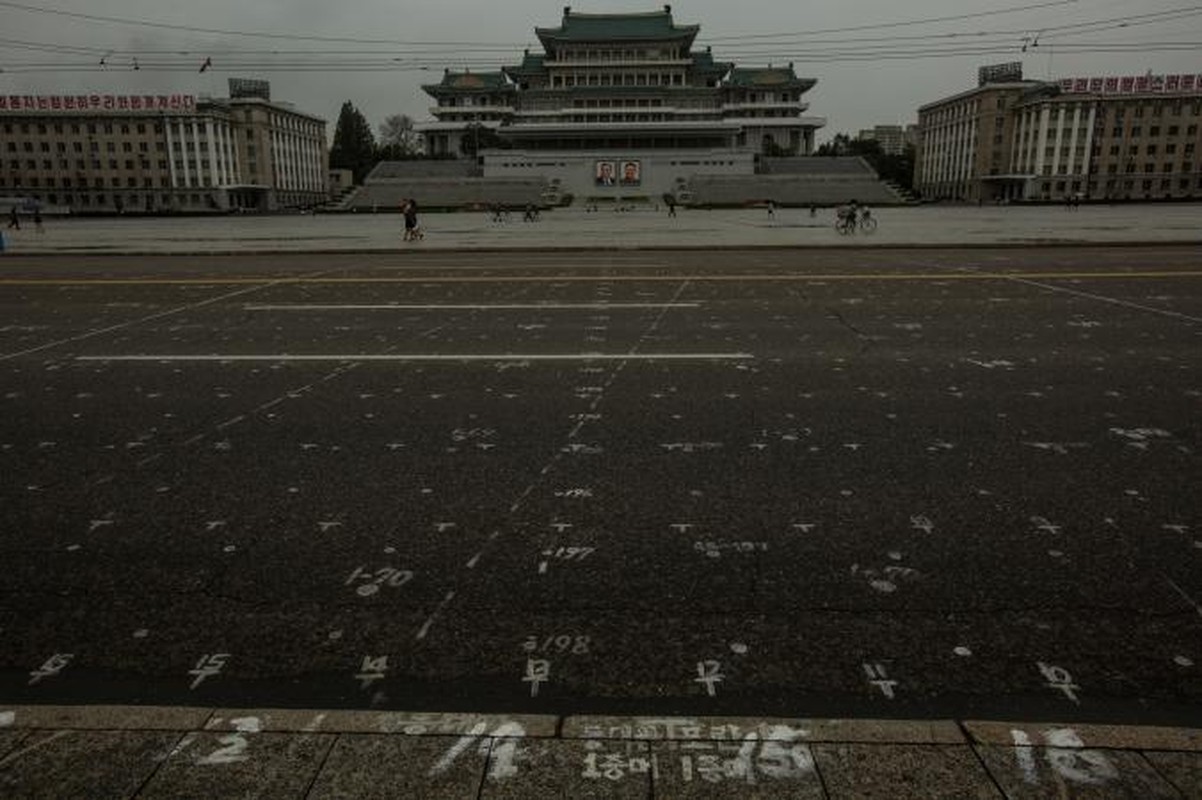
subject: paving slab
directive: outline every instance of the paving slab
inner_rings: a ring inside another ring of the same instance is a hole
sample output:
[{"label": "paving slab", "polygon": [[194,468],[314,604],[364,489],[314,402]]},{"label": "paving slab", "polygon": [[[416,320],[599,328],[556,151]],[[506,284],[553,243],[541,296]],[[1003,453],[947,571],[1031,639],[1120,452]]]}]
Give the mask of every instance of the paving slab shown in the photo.
[{"label": "paving slab", "polygon": [[[538,225],[491,225],[484,213],[430,213],[422,216],[427,237],[413,244],[398,242],[398,217],[394,214],[227,216],[177,218],[89,218],[48,220],[44,234],[24,233],[7,237],[7,254],[112,253],[387,252],[421,253],[454,250],[606,250],[673,247],[711,248],[754,247],[853,248],[857,247],[966,245],[1017,246],[1103,242],[1197,242],[1197,203],[1090,205],[1071,215],[1049,207],[1008,207],[924,206],[875,209],[880,229],[873,235],[840,236],[834,229],[834,210],[825,208],[816,219],[801,209],[781,209],[772,221],[760,209],[683,210],[677,219],[663,213],[589,214],[577,208],[551,210]],[[616,222],[623,229],[620,241],[612,235]]]},{"label": "paving slab", "polygon": [[11,726],[17,728],[92,730],[188,730],[201,727],[210,715],[212,710],[201,708],[121,705],[58,706],[49,705],[45,706],[17,706],[0,710],[12,714]]},{"label": "paving slab", "polygon": [[892,800],[932,800],[943,798],[992,800],[1003,797],[969,747],[942,745],[925,746],[905,745],[821,744],[814,746],[814,756],[831,800],[881,798]]},{"label": "paving slab", "polygon": [[1193,800],[1202,799],[1202,754],[1189,752],[1166,752],[1144,751],[1143,755],[1163,777],[1177,789],[1183,797]]},{"label": "paving slab", "polygon": [[56,798],[96,797],[111,798],[130,798],[154,772],[180,738],[179,733],[120,731],[61,731],[34,731],[0,763],[0,797],[13,798],[37,797]]},{"label": "paving slab", "polygon": [[493,739],[484,783],[480,795],[481,800],[524,800],[528,798],[559,798],[607,800],[611,798],[645,798],[650,797],[653,765],[648,743],[630,742],[628,747],[606,751],[602,742],[586,740],[498,739]]},{"label": "paving slab", "polygon": [[[1060,747],[1073,747],[1062,742],[1079,741],[1078,747],[1097,748],[1165,750],[1202,752],[1202,729],[1147,726],[1128,726],[1085,724],[1068,725],[970,721],[965,723],[965,727],[975,743],[1004,746],[1016,744],[1016,736],[1026,738],[1020,740],[1037,746],[1050,734],[1060,736]],[[1076,738],[1065,738],[1059,731],[1071,730]]]},{"label": "paving slab", "polygon": [[435,797],[450,800],[474,800],[478,794],[491,742],[485,738],[473,738],[463,742],[462,737],[363,735],[339,735],[308,795],[308,800],[333,800],[337,798],[359,798],[363,800],[383,800],[401,797]]},{"label": "paving slab", "polygon": [[555,735],[559,718],[548,715],[517,715],[427,712],[396,712],[270,709],[216,709],[203,727],[209,730],[237,729],[238,720],[249,717],[258,719],[262,731],[288,732],[375,733],[418,735],[465,735],[482,730],[487,733],[503,730],[510,732],[522,731],[525,736],[548,737]]},{"label": "paving slab", "polygon": [[1117,798],[1148,800],[1179,798],[1179,794],[1138,752],[1054,747],[998,747],[977,745],[977,750],[990,773],[1011,800],[1025,800],[1052,796],[1085,800]]},{"label": "paving slab", "polygon": [[965,737],[955,722],[944,720],[849,720],[727,717],[623,717],[582,715],[565,718],[561,735],[565,738],[668,740],[741,740],[751,734],[759,741],[776,740],[818,742],[892,743],[899,744],[966,744]]},{"label": "paving slab", "polygon": [[[667,798],[707,798],[717,795],[734,798],[797,798],[823,800],[825,796],[810,745],[781,738],[756,739],[752,734],[742,741],[685,741],[655,742],[651,744],[655,796]],[[606,754],[622,745],[618,741],[606,744]]]},{"label": "paving slab", "polygon": [[328,734],[281,734],[244,731],[227,733],[211,732],[190,734],[178,745],[137,797],[142,798],[223,797],[254,798],[281,798],[302,797],[318,771],[335,738]]},{"label": "paving slab", "polygon": [[19,744],[29,733],[21,730],[0,730],[0,759],[3,759],[10,752],[16,749]]}]

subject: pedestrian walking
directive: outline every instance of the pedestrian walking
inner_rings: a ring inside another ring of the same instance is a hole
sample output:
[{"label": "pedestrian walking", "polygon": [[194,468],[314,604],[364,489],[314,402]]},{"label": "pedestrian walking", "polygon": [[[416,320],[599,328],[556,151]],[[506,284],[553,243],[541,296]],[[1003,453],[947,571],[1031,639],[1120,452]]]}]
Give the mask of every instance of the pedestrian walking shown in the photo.
[{"label": "pedestrian walking", "polygon": [[38,234],[45,234],[42,215],[39,207],[34,210],[33,220],[35,225],[35,229]]},{"label": "pedestrian walking", "polygon": [[769,200],[767,203],[767,210],[769,220],[774,220],[775,216],[775,204],[773,200]]},{"label": "pedestrian walking", "polygon": [[665,199],[668,209],[668,217],[677,217],[676,207],[676,203],[675,198],[671,196],[667,196]]},{"label": "pedestrian walking", "polygon": [[13,229],[20,230],[20,223],[17,208],[15,205],[10,207],[10,212],[8,226],[9,229]]},{"label": "pedestrian walking", "polygon": [[417,240],[424,239],[424,234],[421,229],[418,220],[418,207],[415,199],[410,198],[407,202],[404,208],[404,213],[406,233],[406,240],[411,242]]}]

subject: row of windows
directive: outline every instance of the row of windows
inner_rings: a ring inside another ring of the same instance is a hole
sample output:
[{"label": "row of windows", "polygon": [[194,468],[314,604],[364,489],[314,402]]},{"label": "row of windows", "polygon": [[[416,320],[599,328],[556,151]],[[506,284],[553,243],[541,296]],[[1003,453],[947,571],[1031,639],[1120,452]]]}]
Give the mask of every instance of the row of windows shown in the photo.
[{"label": "row of windows", "polygon": [[[68,126],[72,134],[82,134],[85,123],[54,123],[50,125],[43,123],[11,123],[5,122],[2,127],[5,134],[12,134],[15,130],[28,135],[34,128],[38,134],[47,134],[52,127],[54,133],[64,134]],[[96,134],[102,130],[104,134],[114,134],[118,128],[122,135],[129,135],[132,127],[128,124],[113,125],[115,123],[86,123],[86,130],[88,134]],[[146,134],[148,127],[147,123],[137,123],[134,127],[139,134]],[[163,129],[162,122],[156,122],[152,124],[155,133],[161,133]]]},{"label": "row of windows", "polygon": [[[31,153],[35,151],[35,142],[27,141],[21,143],[10,141],[5,143],[6,152],[13,153],[20,151]],[[54,151],[61,154],[67,152],[69,143],[74,153],[84,153],[84,142],[77,141],[72,143],[62,142],[55,142]],[[51,152],[51,142],[36,142],[38,151],[45,153]],[[87,148],[89,152],[100,153],[100,142],[90,141]],[[121,152],[130,153],[134,152],[133,142],[123,142]],[[149,142],[138,142],[138,151],[142,153],[149,153]],[[108,153],[117,153],[116,142],[107,142],[105,149]],[[165,145],[159,141],[156,145],[157,152],[165,152]]]},{"label": "row of windows", "polygon": [[[1148,136],[1152,138],[1160,137],[1164,131],[1170,137],[1181,136],[1181,127],[1177,125],[1172,125],[1165,128],[1158,126],[1150,126],[1148,130]],[[1135,125],[1131,127],[1128,135],[1132,138],[1140,138],[1143,134],[1143,126]],[[1198,136],[1199,126],[1195,124],[1185,127],[1185,136],[1190,137]],[[1032,129],[1024,129],[1020,138],[1025,141],[1030,138],[1034,138],[1039,132]],[[1125,131],[1124,127],[1114,127],[1111,132],[1112,138],[1124,138]],[[1072,138],[1074,134],[1074,129],[1070,127],[1063,127],[1060,132],[1063,138]],[[1083,126],[1076,129],[1077,135],[1082,135],[1087,131],[1087,127]],[[1048,131],[1048,136],[1054,136],[1056,132],[1054,128]]]},{"label": "row of windows", "polygon": [[[44,196],[38,192],[31,195],[34,200],[40,202],[44,200],[51,205],[59,205],[61,200],[63,205],[89,207],[93,205],[109,206],[109,196],[104,193],[90,194],[68,194],[60,195],[53,193]],[[131,208],[140,207],[143,201],[149,205],[154,203],[156,195],[147,192],[144,196],[136,193],[124,194],[113,193],[112,198],[113,205],[119,204]],[[170,205],[174,202],[187,203],[199,206],[202,202],[201,194],[179,195],[164,193],[160,195],[162,205]]]},{"label": "row of windows", "polygon": [[[29,159],[24,162],[25,169],[33,171],[41,169],[47,171],[56,169],[54,161],[50,159],[44,159],[40,163],[34,159]],[[138,160],[130,159],[123,160],[124,170],[148,169],[152,166],[150,160],[144,157]],[[75,169],[80,170],[88,169],[89,163],[91,169],[103,169],[103,162],[97,158],[89,159],[76,159],[74,163]],[[196,171],[198,161],[191,159],[186,161],[177,159],[174,163],[176,169],[182,171],[185,163],[190,171]],[[116,159],[109,159],[107,163],[108,169],[115,170],[122,168],[122,163]],[[20,159],[11,159],[8,163],[10,170],[20,170],[22,163]],[[70,169],[71,162],[67,159],[59,159],[57,169]],[[208,160],[200,160],[200,170],[209,170],[212,166],[212,162]],[[165,159],[161,159],[157,161],[158,169],[166,170],[169,162]]]},{"label": "row of windows", "polygon": [[622,61],[637,60],[680,59],[681,53],[680,48],[632,48],[622,49],[582,47],[565,47],[551,52],[554,59],[564,61],[570,60],[577,61]]},{"label": "row of windows", "polygon": [[[1182,191],[1194,188],[1202,189],[1202,179],[1182,178],[1177,180],[1177,188]],[[1070,184],[1066,181],[1058,181],[1056,182],[1042,182],[1042,191],[1046,197],[1051,191],[1053,184],[1057,192],[1065,192]],[[1154,189],[1158,183],[1154,180],[1142,180],[1139,187],[1144,191],[1149,191]],[[1160,179],[1159,184],[1159,190],[1172,190],[1174,184],[1173,179]],[[1106,191],[1114,191],[1120,187],[1120,182],[1116,180],[1108,180],[1105,184]],[[1126,180],[1121,182],[1121,188],[1132,191],[1135,187],[1135,180]],[[1082,181],[1071,182],[1072,191],[1079,192],[1082,187]],[[1092,181],[1088,184],[1091,192],[1096,191],[1099,183]]]},{"label": "row of windows", "polygon": [[[96,189],[102,189],[108,186],[115,188],[126,187],[130,188],[143,187],[150,188],[156,185],[163,188],[171,188],[172,182],[169,177],[163,176],[156,179],[149,177],[137,178],[132,176],[127,178],[113,177],[107,180],[101,177],[95,177],[90,182],[83,178],[74,181],[70,178],[64,178],[59,181],[53,178],[40,179],[36,177],[20,178],[7,178],[0,175],[0,189],[9,184],[14,188],[55,188],[70,189],[75,188],[86,189],[90,186]],[[210,175],[199,179],[193,174],[187,181],[180,179],[179,184],[191,187],[211,187],[215,185]]]},{"label": "row of windows", "polygon": [[684,86],[684,73],[650,73],[640,72],[617,74],[603,73],[557,75],[551,77],[551,87],[556,88],[582,86]]}]

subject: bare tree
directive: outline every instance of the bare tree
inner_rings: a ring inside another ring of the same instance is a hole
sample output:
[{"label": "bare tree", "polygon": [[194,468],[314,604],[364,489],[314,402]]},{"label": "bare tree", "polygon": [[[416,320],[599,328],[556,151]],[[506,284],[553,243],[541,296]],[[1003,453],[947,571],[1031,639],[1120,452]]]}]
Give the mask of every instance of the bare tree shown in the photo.
[{"label": "bare tree", "polygon": [[422,151],[422,137],[416,132],[413,119],[404,114],[395,114],[387,117],[379,127],[380,156],[387,158],[402,158],[420,155]]}]

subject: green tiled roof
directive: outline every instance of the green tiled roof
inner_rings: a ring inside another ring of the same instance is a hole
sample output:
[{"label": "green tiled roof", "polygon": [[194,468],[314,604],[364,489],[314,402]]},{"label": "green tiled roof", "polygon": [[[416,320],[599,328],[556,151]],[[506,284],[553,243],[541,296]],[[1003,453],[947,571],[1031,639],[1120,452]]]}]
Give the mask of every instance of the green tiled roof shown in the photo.
[{"label": "green tiled roof", "polygon": [[426,85],[422,88],[429,93],[440,91],[499,91],[512,90],[513,86],[507,80],[503,72],[452,72],[447,70],[439,84]]},{"label": "green tiled roof", "polygon": [[790,88],[801,88],[805,91],[816,85],[817,81],[813,79],[797,77],[792,66],[784,68],[736,68],[731,70],[725,85],[735,87],[769,89],[789,87]]},{"label": "green tiled roof", "polygon": [[590,14],[574,13],[568,7],[565,11],[561,26],[557,28],[535,28],[540,40],[592,42],[601,42],[613,40],[667,40],[696,36],[700,26],[675,26],[669,9],[654,12],[629,14]]},{"label": "green tiled roof", "polygon": [[713,58],[712,53],[708,51],[692,53],[695,69],[699,72],[706,74],[726,74],[734,67],[733,63],[723,62],[715,62]]},{"label": "green tiled roof", "polygon": [[509,75],[528,74],[536,74],[545,72],[545,55],[539,54],[532,54],[527,51],[524,55],[522,63],[517,66],[504,67],[504,72]]}]

